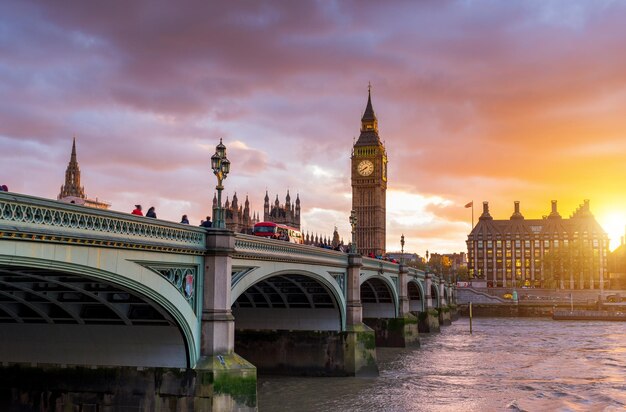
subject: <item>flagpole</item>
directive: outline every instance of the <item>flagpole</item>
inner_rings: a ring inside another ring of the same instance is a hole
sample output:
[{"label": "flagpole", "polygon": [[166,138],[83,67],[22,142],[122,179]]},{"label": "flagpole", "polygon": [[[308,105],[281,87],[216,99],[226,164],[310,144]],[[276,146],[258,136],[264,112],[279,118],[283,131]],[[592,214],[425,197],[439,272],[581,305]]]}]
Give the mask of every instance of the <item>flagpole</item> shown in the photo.
[{"label": "flagpole", "polygon": [[471,201],[472,209],[472,218],[471,227],[470,231],[473,230],[474,222],[473,224],[474,220],[474,211],[473,200]]}]

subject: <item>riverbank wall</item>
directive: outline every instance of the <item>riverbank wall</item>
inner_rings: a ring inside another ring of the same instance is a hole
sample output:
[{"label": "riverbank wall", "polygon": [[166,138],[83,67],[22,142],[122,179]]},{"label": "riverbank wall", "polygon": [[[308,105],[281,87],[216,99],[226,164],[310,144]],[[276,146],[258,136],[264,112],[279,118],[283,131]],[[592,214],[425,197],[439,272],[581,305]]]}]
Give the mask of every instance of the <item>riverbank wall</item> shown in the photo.
[{"label": "riverbank wall", "polygon": [[[472,304],[472,313],[473,317],[552,317],[554,310],[571,310],[571,304],[559,303],[560,304],[545,303],[479,303],[477,304]],[[597,304],[579,304],[573,304],[574,310],[597,310]],[[469,304],[458,305],[459,316],[469,317]]]}]

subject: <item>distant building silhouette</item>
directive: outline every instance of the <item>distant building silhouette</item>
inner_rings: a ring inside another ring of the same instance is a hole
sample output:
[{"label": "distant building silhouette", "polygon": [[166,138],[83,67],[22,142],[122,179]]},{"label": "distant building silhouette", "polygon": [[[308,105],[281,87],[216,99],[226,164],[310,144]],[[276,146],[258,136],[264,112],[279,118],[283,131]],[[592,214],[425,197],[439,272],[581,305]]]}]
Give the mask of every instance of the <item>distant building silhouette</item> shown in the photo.
[{"label": "distant building silhouette", "polygon": [[80,169],[78,165],[76,153],[76,144],[75,139],[73,139],[72,150],[70,160],[65,173],[65,183],[61,187],[60,192],[57,199],[67,203],[72,203],[100,209],[108,209],[111,204],[94,199],[88,199],[84,192],[84,188],[81,183]]},{"label": "distant building silhouette", "polygon": [[[233,196],[231,203],[227,197],[224,207],[224,220],[226,228],[238,233],[252,233],[252,230],[255,224],[259,222],[258,214],[250,215],[250,210],[248,197],[247,195],[243,206],[239,205],[236,192]],[[214,210],[217,206],[217,199],[214,195],[213,204]]]},{"label": "distant building silhouette", "polygon": [[264,212],[263,221],[273,222],[290,226],[299,230],[301,226],[300,220],[301,214],[301,210],[299,194],[297,196],[294,204],[292,204],[290,194],[288,189],[284,206],[279,204],[278,194],[274,202],[271,206],[267,190],[264,200]]},{"label": "distant building silhouette", "polygon": [[502,287],[536,287],[568,289],[601,289],[607,287],[607,255],[609,248],[609,242],[607,234],[597,222],[590,210],[589,201],[585,200],[569,219],[563,219],[557,210],[557,201],[552,201],[552,209],[550,214],[542,219],[525,219],[520,210],[519,202],[514,202],[514,211],[509,220],[494,220],[489,213],[488,202],[483,202],[483,212],[476,225],[467,237],[469,278],[484,281],[487,286]]}]

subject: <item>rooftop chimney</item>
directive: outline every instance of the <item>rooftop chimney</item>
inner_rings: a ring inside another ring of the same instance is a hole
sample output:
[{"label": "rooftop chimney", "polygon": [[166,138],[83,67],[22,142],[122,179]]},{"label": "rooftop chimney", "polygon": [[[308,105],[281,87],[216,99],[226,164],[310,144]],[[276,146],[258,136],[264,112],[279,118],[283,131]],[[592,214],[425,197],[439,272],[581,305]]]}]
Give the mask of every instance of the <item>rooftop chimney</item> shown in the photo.
[{"label": "rooftop chimney", "polygon": [[520,202],[518,201],[514,201],[514,212],[512,216],[511,215],[511,219],[524,219],[523,215],[520,212],[520,206],[519,208]]},{"label": "rooftop chimney", "polygon": [[551,204],[552,209],[550,215],[547,217],[552,218],[561,218],[561,217],[557,210],[557,201],[552,199]]},{"label": "rooftop chimney", "polygon": [[479,220],[491,220],[493,219],[489,213],[489,208],[488,203],[489,202],[485,201],[483,203],[483,212],[479,218]]}]

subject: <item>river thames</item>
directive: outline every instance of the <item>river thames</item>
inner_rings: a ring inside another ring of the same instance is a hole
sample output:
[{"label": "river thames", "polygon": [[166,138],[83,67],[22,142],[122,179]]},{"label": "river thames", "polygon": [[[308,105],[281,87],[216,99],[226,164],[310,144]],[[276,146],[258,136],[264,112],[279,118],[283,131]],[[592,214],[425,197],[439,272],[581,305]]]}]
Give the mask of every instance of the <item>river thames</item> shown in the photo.
[{"label": "river thames", "polygon": [[442,333],[421,337],[421,347],[413,349],[377,349],[380,376],[376,378],[327,378],[259,377],[259,411],[566,411],[626,411],[626,322],[596,322],[558,321],[536,318],[474,318],[473,334],[469,334],[469,320],[463,318],[442,329]]}]

